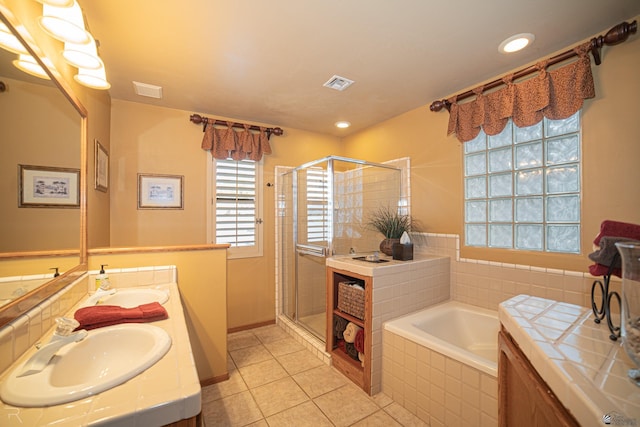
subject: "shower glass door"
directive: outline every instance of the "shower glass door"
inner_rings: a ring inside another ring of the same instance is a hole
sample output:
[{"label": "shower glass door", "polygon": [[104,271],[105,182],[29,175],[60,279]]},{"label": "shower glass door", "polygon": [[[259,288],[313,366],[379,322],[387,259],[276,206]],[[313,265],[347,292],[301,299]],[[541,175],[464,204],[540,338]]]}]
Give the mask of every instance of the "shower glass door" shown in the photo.
[{"label": "shower glass door", "polygon": [[309,331],[324,341],[326,332],[326,301],[325,266],[326,258],[329,252],[331,231],[331,194],[330,190],[331,162],[325,160],[318,163],[308,165],[294,172],[296,184],[294,188],[296,227],[295,235],[296,247],[297,317],[299,323]]}]

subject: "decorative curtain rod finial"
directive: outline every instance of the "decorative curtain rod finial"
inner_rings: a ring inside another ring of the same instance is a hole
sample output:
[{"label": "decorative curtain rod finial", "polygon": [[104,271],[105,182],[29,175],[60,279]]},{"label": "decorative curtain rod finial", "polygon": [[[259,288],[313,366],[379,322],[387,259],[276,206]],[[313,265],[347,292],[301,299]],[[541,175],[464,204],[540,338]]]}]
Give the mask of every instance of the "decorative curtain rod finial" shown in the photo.
[{"label": "decorative curtain rod finial", "polygon": [[591,52],[594,58],[595,65],[600,65],[601,63],[600,48],[605,45],[612,46],[626,41],[631,34],[635,34],[637,31],[637,21],[634,21],[630,23],[624,22],[612,27],[603,37],[602,35],[591,39]]}]

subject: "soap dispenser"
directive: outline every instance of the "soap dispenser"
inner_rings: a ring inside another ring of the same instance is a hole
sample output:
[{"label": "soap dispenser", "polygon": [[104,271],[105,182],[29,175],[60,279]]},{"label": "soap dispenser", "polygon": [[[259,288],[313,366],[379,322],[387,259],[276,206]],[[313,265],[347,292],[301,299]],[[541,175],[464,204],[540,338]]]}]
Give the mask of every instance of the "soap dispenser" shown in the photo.
[{"label": "soap dispenser", "polygon": [[95,289],[97,290],[101,289],[104,290],[108,290],[110,287],[110,282],[107,274],[104,269],[104,266],[109,266],[106,264],[102,264],[99,273],[96,277],[95,282]]}]

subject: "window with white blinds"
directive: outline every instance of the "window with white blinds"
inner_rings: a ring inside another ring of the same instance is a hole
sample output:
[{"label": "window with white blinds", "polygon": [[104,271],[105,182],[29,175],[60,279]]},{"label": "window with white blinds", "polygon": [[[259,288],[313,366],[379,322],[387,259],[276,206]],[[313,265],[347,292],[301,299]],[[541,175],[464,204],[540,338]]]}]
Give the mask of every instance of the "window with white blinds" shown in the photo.
[{"label": "window with white blinds", "polygon": [[326,242],[329,240],[328,189],[328,176],[326,170],[318,169],[308,169],[306,174],[307,194],[307,242]]},{"label": "window with white blinds", "polygon": [[261,163],[248,160],[237,161],[228,159],[223,161],[218,159],[214,161],[215,169],[215,224],[216,244],[230,243],[229,255],[235,257],[262,256],[261,237],[262,210],[260,201],[261,197]]}]

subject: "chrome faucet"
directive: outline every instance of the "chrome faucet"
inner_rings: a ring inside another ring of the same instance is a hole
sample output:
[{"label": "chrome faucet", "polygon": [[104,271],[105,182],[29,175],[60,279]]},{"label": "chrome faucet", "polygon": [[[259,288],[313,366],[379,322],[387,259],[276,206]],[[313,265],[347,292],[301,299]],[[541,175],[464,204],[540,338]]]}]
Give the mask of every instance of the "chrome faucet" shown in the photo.
[{"label": "chrome faucet", "polygon": [[56,329],[50,341],[46,344],[42,346],[37,345],[38,351],[24,364],[23,368],[18,377],[26,376],[40,372],[45,368],[58,350],[70,343],[80,341],[86,337],[88,333],[84,329],[76,332],[72,332],[79,326],[79,322],[74,319],[60,317],[55,319],[57,324]]}]

